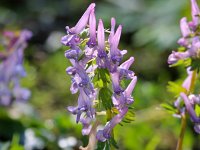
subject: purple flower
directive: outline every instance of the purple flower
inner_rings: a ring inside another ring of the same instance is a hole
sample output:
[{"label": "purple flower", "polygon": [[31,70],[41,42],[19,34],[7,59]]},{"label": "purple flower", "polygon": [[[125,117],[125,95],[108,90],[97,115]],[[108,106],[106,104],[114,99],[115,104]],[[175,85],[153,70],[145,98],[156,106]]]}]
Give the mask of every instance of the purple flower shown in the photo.
[{"label": "purple flower", "polygon": [[196,133],[200,134],[200,123],[195,123],[194,129]]},{"label": "purple flower", "polygon": [[[120,65],[123,55],[128,51],[124,50],[120,51],[118,48],[122,30],[122,26],[120,24],[115,32],[115,26],[116,22],[114,18],[111,19],[111,30],[105,30],[104,27],[103,22],[100,18],[97,29],[96,28],[95,5],[91,4],[78,22],[75,27],[71,28],[67,27],[67,35],[62,37],[61,41],[64,45],[69,46],[69,50],[65,51],[65,57],[71,62],[72,66],[68,67],[66,71],[71,77],[72,83],[70,89],[73,95],[79,91],[78,105],[74,107],[75,106],[69,106],[68,109],[72,114],[76,115],[76,123],[81,122],[83,126],[82,131],[82,135],[88,135],[91,131],[93,122],[99,120],[96,117],[96,105],[101,104],[100,100],[102,88],[106,89],[112,87],[112,98],[110,91],[108,96],[106,91],[104,97],[110,96],[108,98],[112,104],[112,106],[116,108],[119,113],[116,115],[106,124],[104,129],[97,131],[97,139],[104,141],[111,137],[111,132],[116,125],[123,119],[125,115],[128,111],[128,105],[132,104],[134,100],[133,101],[132,93],[136,83],[137,79],[133,71],[129,70],[130,66],[134,62],[134,58],[132,56],[126,61]],[[124,90],[121,86],[121,81],[125,79],[131,80],[130,84]],[[83,30],[87,37],[81,35]],[[105,33],[110,32],[107,39]],[[110,108],[104,108],[107,109],[112,109]]]},{"label": "purple flower", "polygon": [[110,138],[112,129],[119,123],[121,122],[121,121],[124,117],[128,110],[127,104],[129,105],[133,103],[133,97],[131,96],[134,88],[137,81],[137,77],[134,77],[126,89],[123,93],[119,94],[114,93],[112,97],[113,102],[114,106],[118,109],[119,113],[110,120],[105,126],[103,130],[99,130],[97,134],[97,139],[101,141],[105,141],[105,140]]},{"label": "purple flower", "polygon": [[195,27],[197,27],[197,26],[199,23],[199,17],[200,11],[197,3],[196,0],[191,0],[192,12],[192,18],[193,18],[192,22]]},{"label": "purple flower", "polygon": [[122,29],[122,28],[121,24],[117,29],[116,33],[114,35],[111,39],[110,44],[110,56],[112,61],[115,62],[120,62],[122,58],[122,55],[119,49],[118,48],[120,38]]},{"label": "purple flower", "polygon": [[119,114],[118,114],[111,119],[112,120],[108,122],[105,126],[103,130],[99,130],[97,133],[97,139],[103,142],[110,138],[111,136],[111,132],[114,127],[119,123],[121,122],[126,113],[127,113],[128,109],[129,108],[125,107],[124,108],[120,110]]},{"label": "purple flower", "polygon": [[185,17],[181,19],[180,23],[180,27],[183,37],[188,37],[191,33],[189,26],[187,22],[187,21],[186,17]]},{"label": "purple flower", "polygon": [[92,47],[96,46],[97,42],[96,41],[96,19],[94,9],[93,9],[90,14],[89,23],[89,28],[90,38],[87,44],[90,48],[91,45]]},{"label": "purple flower", "polygon": [[200,41],[199,37],[195,37],[191,40],[193,40],[191,46],[191,47],[188,51],[191,57],[194,58],[199,58],[200,56]]},{"label": "purple flower", "polygon": [[67,50],[65,53],[65,57],[69,59],[79,60],[78,59],[81,53],[81,49],[80,51],[79,47],[75,47],[74,49]]},{"label": "purple flower", "polygon": [[200,123],[200,118],[198,118],[195,112],[194,108],[191,103],[186,94],[185,93],[181,93],[180,95],[184,101],[185,105],[186,108],[188,113],[189,113],[191,120],[196,123]]},{"label": "purple flower", "polygon": [[77,107],[69,106],[68,109],[71,113],[78,115],[77,116],[76,122],[78,123],[80,120],[82,113],[85,112],[85,114],[87,117],[94,118],[95,114],[95,110],[92,107],[93,103],[92,105],[93,97],[90,97],[85,93],[83,88],[79,88],[80,93],[79,96],[78,101],[78,105]]},{"label": "purple flower", "polygon": [[172,51],[172,54],[169,55],[168,60],[168,64],[174,64],[180,60],[183,59],[185,59],[191,56],[190,55],[188,52],[189,51],[183,52],[178,52]]},{"label": "purple flower", "polygon": [[192,68],[189,68],[191,67],[187,68],[187,72],[188,76],[187,77],[184,81],[182,85],[182,87],[186,89],[188,93],[189,91],[191,86],[191,82],[193,73],[194,72],[189,70]]},{"label": "purple flower", "polygon": [[92,128],[91,121],[92,121],[91,118],[87,117],[88,118],[81,118],[80,121],[81,122],[83,126],[82,131],[82,135],[89,135],[90,132]]},{"label": "purple flower", "polygon": [[115,107],[116,105],[117,109],[121,109],[121,107],[125,107],[123,106],[127,104],[129,105],[133,103],[133,97],[131,96],[132,94],[132,92],[134,88],[137,81],[137,77],[135,76],[132,80],[128,86],[123,92],[119,93],[113,93],[112,100],[112,101]]},{"label": "purple flower", "polygon": [[180,60],[183,60],[187,58],[199,58],[200,56],[200,41],[199,37],[194,37],[193,39],[192,37],[192,42],[190,46],[188,47],[187,51],[183,52],[178,52],[172,51],[172,54],[169,55],[168,62],[169,64],[173,64]]},{"label": "purple flower", "polygon": [[132,57],[131,56],[128,60],[123,63],[117,68],[117,72],[112,73],[110,74],[111,76],[112,84],[114,93],[119,94],[123,91],[123,90],[120,85],[120,83],[123,78],[132,79],[135,77],[134,74],[134,72],[129,70],[128,70],[133,62],[134,62],[134,58]]},{"label": "purple flower", "polygon": [[[185,88],[186,91],[189,92],[191,84],[192,77],[193,71],[190,71],[191,68],[189,68],[191,67],[187,68],[187,72],[188,76],[187,77],[182,84],[182,87]],[[174,106],[178,108],[178,109],[182,109],[180,107],[180,104],[182,100],[180,98],[176,98],[178,99],[174,102]]]},{"label": "purple flower", "polygon": [[71,89],[73,89],[72,92],[72,93],[76,93],[77,92],[79,88],[83,88],[83,89],[88,96],[91,97],[92,97],[95,92],[94,89],[93,84],[91,82],[89,77],[84,69],[80,64],[75,62],[73,65],[75,67],[69,67],[71,68],[67,69],[69,73],[70,71],[68,70],[73,70],[74,74],[72,74],[72,85]]},{"label": "purple flower", "polygon": [[[80,36],[77,35],[82,32],[86,26],[88,22],[91,12],[93,12],[95,7],[95,5],[93,2],[87,9],[76,25],[74,27],[70,28],[67,25],[66,27],[67,35],[62,37],[61,39],[61,43],[67,46],[71,46],[69,47],[73,48],[80,43]],[[92,19],[93,21],[93,16]],[[93,22],[92,24],[94,24]]]},{"label": "purple flower", "polygon": [[188,58],[197,59],[200,57],[200,42],[198,30],[196,30],[199,25],[199,19],[200,11],[198,6],[196,0],[191,0],[192,10],[192,16],[193,20],[191,22],[187,22],[187,18],[185,17],[182,18],[180,22],[180,28],[182,33],[182,37],[178,40],[178,43],[179,45],[184,47],[185,49],[185,51],[177,51],[179,52],[172,51],[172,54],[169,55],[168,62],[169,64],[173,64],[178,62],[180,60],[184,60]]},{"label": "purple flower", "polygon": [[104,29],[103,22],[101,19],[99,21],[97,34],[98,44],[98,49],[97,47],[98,52],[97,63],[100,68],[105,68],[106,66],[107,55],[105,51],[105,35],[104,31],[105,33]]},{"label": "purple flower", "polygon": [[137,77],[135,76],[131,81],[130,83],[124,92],[124,94],[126,98],[126,103],[128,104],[132,104],[133,102],[133,97],[131,96],[134,88],[135,88],[135,86],[137,82]]},{"label": "purple flower", "polygon": [[177,42],[180,46],[186,47],[190,44],[189,43],[188,39],[187,39],[183,37],[184,38],[180,38]]},{"label": "purple flower", "polygon": [[111,29],[110,34],[108,40],[110,44],[112,41],[113,35],[114,37],[115,27],[116,23],[115,18],[111,18]]},{"label": "purple flower", "polygon": [[92,3],[92,5],[91,3],[87,9],[78,22],[75,26],[68,30],[69,34],[79,34],[82,30],[83,32],[83,30],[86,26],[88,22],[88,20],[92,11],[94,11],[95,5],[95,3]]},{"label": "purple flower", "polygon": [[199,106],[200,102],[200,95],[196,95],[192,94],[187,97],[190,99],[190,103],[193,105],[198,104]]},{"label": "purple flower", "polygon": [[119,75],[120,79],[124,78],[129,79],[133,79],[134,77],[134,72],[130,70],[129,69],[132,64],[134,61],[134,57],[130,57],[129,59],[120,65],[118,69],[119,71]]},{"label": "purple flower", "polygon": [[[4,38],[7,38],[8,43],[6,46],[6,53],[5,57],[0,64],[0,103],[3,105],[9,105],[14,100],[20,101],[24,101],[28,100],[30,96],[30,92],[28,89],[22,88],[21,87],[19,82],[21,77],[27,76],[26,75],[26,73],[23,67],[23,52],[27,45],[27,40],[31,38],[32,34],[31,32],[27,30],[22,30],[19,36],[14,33],[15,32],[8,31],[4,33]],[[9,85],[13,84],[13,86],[12,87]]]},{"label": "purple flower", "polygon": [[[62,44],[67,46],[74,47],[78,44],[80,43],[80,37],[76,35],[72,35],[68,34],[69,35],[64,36],[61,38],[61,42]],[[66,27],[67,33],[69,29],[69,28],[70,27]]]},{"label": "purple flower", "polygon": [[[178,52],[172,51],[172,52],[169,56],[168,61],[169,65],[177,63],[180,60],[184,61],[186,60],[191,64],[187,65],[187,72],[188,76],[187,77],[184,81],[182,85],[182,87],[186,90],[182,90],[185,92],[181,92],[180,95],[174,103],[174,105],[177,109],[178,114],[174,114],[174,116],[177,116],[181,118],[183,114],[188,113],[192,121],[195,124],[194,129],[197,133],[200,133],[200,119],[197,115],[195,111],[196,106],[200,104],[200,96],[192,94],[193,87],[196,80],[197,73],[196,72],[196,66],[195,61],[197,60],[198,63],[200,56],[200,43],[199,32],[198,28],[200,24],[199,19],[200,15],[200,11],[198,6],[196,0],[191,0],[192,12],[192,21],[188,22],[187,21],[186,17],[182,18],[180,22],[180,28],[182,33],[182,37],[178,40],[178,43],[181,47]],[[183,101],[185,105],[181,105]]]}]

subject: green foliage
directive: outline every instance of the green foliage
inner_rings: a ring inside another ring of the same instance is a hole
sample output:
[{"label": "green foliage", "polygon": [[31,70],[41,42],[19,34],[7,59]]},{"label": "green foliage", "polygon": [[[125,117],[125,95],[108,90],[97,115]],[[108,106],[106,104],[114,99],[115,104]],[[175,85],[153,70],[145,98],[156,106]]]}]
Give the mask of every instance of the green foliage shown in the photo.
[{"label": "green foliage", "polygon": [[[4,52],[5,51],[5,47],[4,46],[0,44],[0,52]],[[1,43],[1,38],[0,41]]]},{"label": "green foliage", "polygon": [[169,81],[168,83],[167,90],[172,93],[175,97],[178,97],[179,96],[181,92],[186,92],[186,89],[184,88],[180,85],[174,82]]},{"label": "green foliage", "polygon": [[95,85],[95,87],[99,88],[108,87],[111,82],[109,73],[107,69],[96,69],[95,72],[95,76],[93,80]]},{"label": "green foliage", "polygon": [[187,59],[182,60],[184,59],[179,60],[175,63],[171,65],[169,66],[171,67],[175,67],[180,66],[184,65],[183,66],[187,67],[191,65],[191,58],[185,58]]},{"label": "green foliage", "polygon": [[200,117],[200,106],[199,105],[195,105],[195,111],[198,117]]},{"label": "green foliage", "polygon": [[108,141],[110,146],[111,144],[111,147],[114,147],[115,149],[119,149],[119,145],[118,147],[117,143],[113,137],[111,137]]},{"label": "green foliage", "polygon": [[114,148],[115,149],[119,149],[118,145],[117,144],[117,143],[113,137],[110,138],[110,139],[104,142],[102,142],[98,141],[97,145],[97,149],[95,150],[112,150]]},{"label": "green foliage", "polygon": [[14,135],[11,143],[10,150],[24,150],[23,146],[19,144],[19,141],[20,139],[18,135]]},{"label": "green foliage", "polygon": [[99,88],[99,90],[100,88],[98,97],[99,101],[99,105],[100,107],[102,106],[107,110],[111,110],[112,106],[113,106],[111,98],[112,96],[112,92],[109,87],[111,82],[110,80],[110,76],[108,70],[104,69],[96,69],[94,79],[93,79],[95,87]]},{"label": "green foliage", "polygon": [[171,114],[173,114],[177,113],[177,110],[175,106],[171,104],[167,103],[163,103],[162,105],[161,103],[161,107],[162,107],[168,112]]},{"label": "green foliage", "polygon": [[200,59],[199,58],[197,59],[192,59],[191,66],[191,70],[197,70],[199,73],[200,67]]},{"label": "green foliage", "polygon": [[106,140],[106,142],[102,142],[98,141],[97,145],[97,149],[95,150],[110,150],[109,144]]},{"label": "green foliage", "polygon": [[130,123],[135,120],[135,114],[133,109],[131,108],[130,107],[127,113],[124,117],[122,121],[122,122],[126,123]]},{"label": "green foliage", "polygon": [[107,110],[111,110],[112,106],[113,106],[111,98],[112,94],[112,93],[109,88],[105,87],[103,89],[102,87],[99,91],[99,95],[100,105],[102,103],[104,108]]}]

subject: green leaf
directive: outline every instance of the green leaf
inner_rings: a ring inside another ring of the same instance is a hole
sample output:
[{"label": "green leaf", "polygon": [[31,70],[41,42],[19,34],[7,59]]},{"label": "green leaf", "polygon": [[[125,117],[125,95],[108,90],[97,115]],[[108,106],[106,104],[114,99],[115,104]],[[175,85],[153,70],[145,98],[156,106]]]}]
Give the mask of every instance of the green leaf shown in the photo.
[{"label": "green leaf", "polygon": [[171,82],[168,82],[167,90],[172,93],[175,97],[178,97],[179,96],[181,92],[186,92],[186,89],[181,86],[183,85],[180,85],[170,81]]},{"label": "green leaf", "polygon": [[110,150],[110,147],[108,141],[102,142],[98,141],[97,145],[97,149],[95,150]]},{"label": "green leaf", "polygon": [[168,112],[172,114],[177,113],[177,110],[175,106],[171,104],[166,103],[162,103],[164,104],[161,104],[161,108],[162,107]]},{"label": "green leaf", "polygon": [[19,139],[20,141],[19,135],[14,135],[12,141],[11,145],[10,150],[24,150],[23,146],[19,144]]},{"label": "green leaf", "polygon": [[187,49],[186,48],[182,46],[178,48],[178,52],[183,52]]},{"label": "green leaf", "polygon": [[129,109],[129,110],[124,117],[122,121],[122,122],[129,123],[130,123],[135,120],[135,114],[133,109]]},{"label": "green leaf", "polygon": [[109,140],[110,147],[111,146],[112,146],[116,149],[119,149],[118,145],[117,144],[117,143],[113,137],[112,136]]},{"label": "green leaf", "polygon": [[111,98],[112,97],[112,93],[109,88],[105,87],[106,88],[101,88],[99,92],[99,97],[100,103],[102,103],[105,109],[108,110],[109,108],[109,111],[112,107],[113,106]]},{"label": "green leaf", "polygon": [[95,72],[95,76],[93,80],[94,82],[95,87],[100,88],[106,87],[109,86],[110,82],[111,84],[110,76],[108,70],[104,69],[96,69]]},{"label": "green leaf", "polygon": [[200,59],[192,59],[191,66],[191,70],[197,70],[199,73],[200,67]]},{"label": "green leaf", "polygon": [[117,149],[119,149],[118,145],[117,144],[117,143],[113,137],[111,137],[111,138],[104,142],[102,142],[98,141],[97,145],[97,149],[95,150],[110,150],[114,148]]},{"label": "green leaf", "polygon": [[5,47],[4,46],[0,44],[0,52],[5,52]]},{"label": "green leaf", "polygon": [[198,117],[200,117],[200,106],[199,105],[195,105],[195,111]]},{"label": "green leaf", "polygon": [[187,58],[187,59],[182,60],[184,59],[179,60],[174,64],[170,65],[170,67],[174,67],[184,65],[186,67],[191,65],[191,58]]}]

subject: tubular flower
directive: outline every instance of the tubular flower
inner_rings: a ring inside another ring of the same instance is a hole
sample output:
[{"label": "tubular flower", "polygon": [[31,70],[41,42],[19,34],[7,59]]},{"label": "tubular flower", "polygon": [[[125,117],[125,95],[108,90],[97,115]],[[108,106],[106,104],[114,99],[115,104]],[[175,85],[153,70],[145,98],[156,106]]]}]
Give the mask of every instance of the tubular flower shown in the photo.
[{"label": "tubular flower", "polygon": [[[185,17],[181,19],[180,23],[180,27],[182,35],[182,36],[178,41],[178,45],[179,43],[181,47],[180,47],[178,52],[172,51],[173,52],[169,55],[168,62],[170,65],[177,64],[181,64],[181,62],[187,62],[182,64],[187,68],[187,73],[188,75],[182,84],[180,89],[181,89],[180,93],[175,96],[178,96],[177,100],[173,103],[177,111],[175,112],[174,116],[178,116],[179,118],[183,117],[186,113],[188,113],[192,122],[196,125],[194,125],[194,130],[198,133],[200,134],[200,118],[196,108],[198,108],[200,104],[200,98],[199,94],[194,94],[193,92],[195,88],[195,84],[197,79],[198,71],[200,67],[199,65],[200,55],[200,47],[199,26],[200,24],[199,19],[200,11],[196,0],[191,0],[192,16],[192,21],[187,23],[187,19]],[[177,63],[179,61],[180,63]]]},{"label": "tubular flower", "polygon": [[198,117],[195,111],[195,107],[196,103],[198,106],[200,103],[200,95],[190,95],[188,96],[184,93],[182,93],[180,94],[182,98],[184,101],[186,109],[189,115],[192,122],[194,122],[195,126],[194,124],[194,130],[198,133],[200,134],[200,117]]},{"label": "tubular flower", "polygon": [[27,89],[21,87],[20,84],[20,78],[26,76],[26,73],[23,67],[23,57],[24,49],[26,48],[27,44],[27,40],[31,38],[32,34],[31,32],[27,30],[22,30],[19,35],[13,32],[9,31],[5,31],[3,34],[4,43],[2,43],[5,48],[5,51],[1,52],[0,53],[0,61],[1,59],[0,66],[0,104],[3,105],[10,105],[13,100],[20,101],[27,101],[30,96],[30,91]]},{"label": "tubular flower", "polygon": [[200,57],[200,45],[199,32],[198,28],[200,24],[200,20],[199,22],[200,16],[200,11],[198,6],[196,0],[191,0],[192,16],[192,20],[191,22],[187,22],[187,18],[185,17],[182,18],[180,22],[180,27],[182,35],[182,37],[178,40],[178,44],[182,47],[182,49],[184,48],[185,51],[181,51],[183,50],[177,52],[174,51],[173,50],[171,55],[169,55],[168,62],[171,65],[176,63],[180,60],[193,59],[199,59]]},{"label": "tubular flower", "polygon": [[[118,49],[122,28],[120,24],[115,32],[115,28],[116,22],[114,18],[111,19],[111,30],[109,31],[104,29],[104,25],[101,19],[98,21],[98,25],[96,24],[95,9],[95,5],[93,2],[88,8],[76,25],[75,27],[69,28],[67,25],[67,34],[61,38],[61,43],[69,48],[65,53],[65,57],[70,61],[72,65],[66,69],[67,74],[71,76],[71,81],[72,83],[70,89],[73,95],[79,91],[78,106],[69,106],[68,109],[72,114],[76,115],[76,122],[79,122],[83,124],[82,135],[89,135],[95,121],[99,121],[98,115],[98,111],[109,111],[113,117],[109,118],[108,121],[103,129],[97,131],[97,140],[104,141],[110,138],[114,127],[123,120],[129,109],[129,105],[133,103],[132,93],[137,82],[137,78],[133,71],[129,70],[134,61],[134,57],[130,57],[126,62],[122,63],[123,55],[128,51],[124,50],[122,51]],[[124,80],[131,80],[129,84],[126,88],[122,87],[121,82]],[[105,108],[98,109],[103,100],[110,105],[104,105]],[[109,33],[107,40],[106,38],[106,33]],[[115,112],[111,111],[115,109]]]}]

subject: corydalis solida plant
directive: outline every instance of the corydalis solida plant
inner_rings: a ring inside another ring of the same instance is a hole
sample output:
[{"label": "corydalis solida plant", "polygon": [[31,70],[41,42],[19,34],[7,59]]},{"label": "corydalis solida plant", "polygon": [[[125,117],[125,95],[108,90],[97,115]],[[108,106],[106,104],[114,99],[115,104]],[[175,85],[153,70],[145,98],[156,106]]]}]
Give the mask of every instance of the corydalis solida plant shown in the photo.
[{"label": "corydalis solida plant", "polygon": [[[185,120],[186,114],[189,114],[191,120],[194,124],[194,130],[198,133],[200,134],[200,119],[199,115],[200,106],[199,108],[200,102],[200,97],[198,91],[194,90],[196,89],[196,82],[198,78],[200,65],[200,29],[200,10],[197,4],[196,0],[191,0],[192,12],[192,21],[188,22],[186,17],[183,17],[180,22],[180,27],[182,35],[182,36],[178,41],[179,46],[178,51],[174,51],[170,54],[168,59],[168,63],[172,66],[182,65],[186,67],[188,75],[182,84],[183,85],[177,85],[174,83],[170,82],[169,89],[171,91],[175,93],[176,93],[177,100],[176,100],[174,104],[175,110],[175,114],[174,115],[179,117],[182,118],[182,124],[181,133],[184,133],[185,127]],[[181,149],[182,145],[183,135],[185,134],[180,134],[180,136],[178,144],[177,149]]]},{"label": "corydalis solida plant", "polygon": [[[122,62],[123,55],[128,51],[124,50],[120,51],[118,47],[122,30],[122,26],[120,24],[115,30],[116,23],[114,18],[111,19],[111,30],[105,30],[101,18],[98,22],[98,26],[96,30],[95,4],[93,2],[87,9],[76,25],[72,28],[66,27],[67,35],[63,36],[61,40],[62,43],[70,48],[65,53],[65,57],[70,61],[72,65],[66,69],[67,74],[71,75],[72,84],[70,89],[73,95],[79,91],[78,104],[77,106],[69,106],[68,109],[72,114],[76,115],[76,123],[81,122],[83,126],[82,133],[84,135],[90,134],[91,128],[95,121],[97,121],[103,124],[102,119],[97,115],[106,112],[106,118],[107,122],[103,129],[99,129],[97,132],[96,137],[99,141],[105,141],[113,136],[113,128],[124,119],[128,122],[133,120],[130,106],[133,102],[132,92],[138,79],[137,78],[132,70],[129,69],[135,58],[131,57],[123,63]],[[125,80],[131,80],[127,87],[123,86],[122,83]],[[108,38],[106,41],[106,34],[108,34]]]},{"label": "corydalis solida plant", "polygon": [[20,84],[20,78],[26,76],[26,73],[23,67],[23,56],[24,50],[27,46],[27,40],[31,38],[32,34],[29,30],[24,30],[19,33],[8,31],[3,32],[1,40],[2,47],[1,45],[2,50],[0,52],[0,105],[5,105],[5,106],[9,105],[14,101],[12,100],[21,101],[27,101],[30,96],[30,92],[27,88],[22,88]]}]

